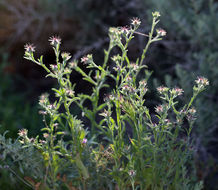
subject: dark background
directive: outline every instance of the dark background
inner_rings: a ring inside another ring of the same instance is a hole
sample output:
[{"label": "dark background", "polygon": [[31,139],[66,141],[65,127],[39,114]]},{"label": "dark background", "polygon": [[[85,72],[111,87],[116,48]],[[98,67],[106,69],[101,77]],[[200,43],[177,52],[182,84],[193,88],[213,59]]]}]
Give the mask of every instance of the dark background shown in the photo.
[{"label": "dark background", "polygon": [[[151,88],[151,95],[159,84],[164,84],[171,87],[177,85],[185,90],[184,102],[191,97],[193,83],[197,76],[203,76],[209,79],[210,85],[205,92],[201,94],[194,105],[198,111],[198,116],[192,137],[195,143],[196,163],[198,178],[205,181],[205,189],[218,189],[216,183],[218,171],[218,141],[217,137],[218,129],[218,56],[218,1],[208,0],[123,0],[112,0],[108,1],[98,0],[4,0],[0,0],[0,117],[0,133],[9,130],[8,137],[16,138],[18,129],[27,128],[31,135],[36,135],[43,125],[38,112],[38,98],[40,94],[47,91],[56,84],[54,80],[44,78],[45,72],[39,67],[23,59],[24,45],[29,42],[36,46],[36,56],[43,54],[45,63],[49,65],[53,63],[55,58],[47,38],[53,35],[59,35],[62,40],[61,50],[72,53],[73,58],[78,59],[89,53],[93,53],[95,59],[100,64],[103,59],[103,50],[108,44],[108,38],[107,33],[110,26],[128,26],[132,17],[139,17],[142,22],[139,32],[148,33],[151,23],[151,13],[158,10],[162,16],[159,26],[167,31],[167,37],[150,48],[146,62],[150,70],[154,71],[149,84]],[[145,41],[144,37],[137,36],[132,44],[130,57],[135,58],[144,47]],[[79,75],[73,74],[72,78],[73,82],[81,82]],[[89,87],[84,84],[82,88],[77,88],[77,92],[84,92]],[[154,106],[158,100],[154,98],[150,98],[150,106]],[[0,183],[4,180],[2,176]]]}]

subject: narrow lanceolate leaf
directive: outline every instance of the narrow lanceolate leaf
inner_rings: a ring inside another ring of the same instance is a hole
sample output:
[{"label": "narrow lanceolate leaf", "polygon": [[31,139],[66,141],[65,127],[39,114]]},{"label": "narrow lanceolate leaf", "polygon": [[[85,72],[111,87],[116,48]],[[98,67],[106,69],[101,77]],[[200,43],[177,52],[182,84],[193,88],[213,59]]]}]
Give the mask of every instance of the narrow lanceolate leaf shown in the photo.
[{"label": "narrow lanceolate leaf", "polygon": [[46,131],[50,132],[52,130],[50,128],[46,127],[44,128],[42,128],[41,131]]},{"label": "narrow lanceolate leaf", "polygon": [[54,88],[51,89],[54,91],[61,96],[62,96],[62,92],[61,91]]},{"label": "narrow lanceolate leaf", "polygon": [[99,111],[106,107],[107,105],[107,103],[106,103],[99,105],[97,109],[97,111]]}]

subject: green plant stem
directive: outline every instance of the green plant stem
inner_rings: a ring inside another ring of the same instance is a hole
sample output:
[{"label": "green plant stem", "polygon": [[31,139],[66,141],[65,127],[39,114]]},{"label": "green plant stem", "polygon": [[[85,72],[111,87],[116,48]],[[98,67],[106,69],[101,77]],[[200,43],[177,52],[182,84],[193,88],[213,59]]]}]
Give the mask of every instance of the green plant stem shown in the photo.
[{"label": "green plant stem", "polygon": [[188,110],[193,103],[193,102],[197,96],[197,93],[194,93],[193,96],[190,101],[186,109],[187,112]]},{"label": "green plant stem", "polygon": [[152,42],[153,35],[155,26],[156,26],[156,20],[154,17],[152,23],[151,32],[149,34],[149,38],[147,43],[144,49],[143,48],[143,52],[141,56],[139,66],[141,67],[143,63],[143,61],[145,58],[146,53],[149,47]]}]

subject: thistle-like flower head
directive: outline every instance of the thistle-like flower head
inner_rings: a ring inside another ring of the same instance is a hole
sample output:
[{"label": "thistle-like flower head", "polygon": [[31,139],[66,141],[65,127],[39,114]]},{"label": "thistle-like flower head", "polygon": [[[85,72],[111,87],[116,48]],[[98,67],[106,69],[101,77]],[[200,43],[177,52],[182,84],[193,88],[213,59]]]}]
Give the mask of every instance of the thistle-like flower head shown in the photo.
[{"label": "thistle-like flower head", "polygon": [[138,27],[141,23],[140,19],[138,18],[134,18],[131,20],[131,24],[135,27]]},{"label": "thistle-like flower head", "polygon": [[35,51],[35,46],[32,45],[34,44],[28,44],[30,43],[27,44],[24,46],[25,52],[32,53]]},{"label": "thistle-like flower head", "polygon": [[61,40],[59,36],[53,36],[51,37],[50,37],[48,41],[50,41],[50,43],[51,45],[56,47],[56,46],[61,44]]}]

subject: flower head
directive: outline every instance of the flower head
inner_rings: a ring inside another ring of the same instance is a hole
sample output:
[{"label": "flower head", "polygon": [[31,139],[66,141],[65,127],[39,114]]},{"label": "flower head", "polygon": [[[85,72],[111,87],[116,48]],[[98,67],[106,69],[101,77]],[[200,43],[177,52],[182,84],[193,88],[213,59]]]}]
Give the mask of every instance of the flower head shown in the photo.
[{"label": "flower head", "polygon": [[172,94],[178,96],[182,95],[184,91],[182,91],[184,90],[177,87],[175,89],[174,87],[171,91]]},{"label": "flower head", "polygon": [[20,131],[19,129],[18,135],[21,137],[26,137],[28,132],[28,130],[26,129],[21,129]]},{"label": "flower head", "polygon": [[66,89],[66,93],[67,95],[72,97],[73,95],[74,97],[74,93],[75,93],[72,89]]},{"label": "flower head", "polygon": [[136,175],[136,171],[134,170],[129,170],[128,175],[129,173],[130,177],[134,177]]},{"label": "flower head", "polygon": [[120,71],[121,69],[122,68],[118,65],[115,67],[113,67],[113,70],[116,71]]},{"label": "flower head", "polygon": [[161,94],[168,92],[169,88],[162,86],[161,86],[157,88],[157,91]]},{"label": "flower head", "polygon": [[132,71],[136,71],[140,68],[139,67],[137,64],[133,63],[130,64],[130,69],[134,70]]},{"label": "flower head", "polygon": [[126,78],[126,82],[128,82],[128,83],[132,81],[132,77],[128,76]]},{"label": "flower head", "polygon": [[104,109],[104,111],[103,112],[98,115],[100,115],[106,118],[110,116],[112,114],[110,112]]},{"label": "flower head", "polygon": [[109,30],[109,35],[110,33],[113,37],[117,38],[115,37],[116,35],[120,36],[121,34],[121,30],[118,28],[114,27],[110,27]]},{"label": "flower head", "polygon": [[160,113],[164,112],[162,111],[164,110],[162,105],[158,105],[160,106],[155,107],[155,112],[160,114]]},{"label": "flower head", "polygon": [[75,61],[73,61],[69,63],[69,68],[75,68],[77,66],[77,62]]},{"label": "flower head", "polygon": [[123,91],[130,91],[130,86],[126,85],[125,84],[122,88]]},{"label": "flower head", "polygon": [[44,138],[48,138],[49,136],[49,134],[48,133],[44,133],[43,136]]},{"label": "flower head", "polygon": [[140,86],[145,87],[147,84],[146,80],[141,80],[139,83]]},{"label": "flower head", "polygon": [[89,57],[85,56],[81,58],[81,62],[83,63],[87,63],[88,62],[88,58]]},{"label": "flower head", "polygon": [[147,84],[146,80],[141,80],[139,83],[139,88],[144,90],[141,92],[145,93],[149,90],[146,88]]},{"label": "flower head", "polygon": [[48,107],[47,108],[50,110],[55,110],[55,108],[56,108],[54,104],[50,104],[46,106]]},{"label": "flower head", "polygon": [[57,65],[52,65],[51,63],[50,68],[54,71],[55,71],[59,68],[58,67]]},{"label": "flower head", "polygon": [[189,109],[188,112],[193,115],[196,113],[196,109],[192,107],[192,108]]},{"label": "flower head", "polygon": [[118,62],[121,60],[121,56],[119,55],[114,55],[111,59],[115,62],[117,63]]},{"label": "flower head", "polygon": [[115,100],[115,96],[112,94],[107,94],[104,98],[105,103],[106,102],[110,101],[114,101]]},{"label": "flower head", "polygon": [[124,94],[128,93],[132,93],[136,92],[136,89],[133,87],[128,85],[124,85],[123,87],[122,85],[122,93],[126,93]]},{"label": "flower head", "polygon": [[59,124],[58,123],[54,123],[53,125],[54,127],[58,127]]},{"label": "flower head", "polygon": [[35,46],[32,45],[34,44],[25,44],[24,48],[25,50],[25,52],[32,53],[35,51]]},{"label": "flower head", "polygon": [[131,24],[135,27],[138,27],[141,23],[140,19],[138,18],[134,18],[131,20]]},{"label": "flower head", "polygon": [[92,55],[91,54],[87,54],[89,55],[84,56],[81,58],[81,62],[85,64],[89,63],[92,59]]},{"label": "flower head", "polygon": [[122,32],[119,28],[112,27],[109,29],[109,33],[110,41],[112,44],[112,46],[115,46],[119,44],[121,40],[121,36]]},{"label": "flower head", "polygon": [[188,114],[187,113],[186,117],[189,122],[194,122],[196,120],[196,116],[195,118],[194,114],[190,114],[192,113]]},{"label": "flower head", "polygon": [[59,36],[53,36],[51,37],[50,37],[48,41],[50,41],[50,43],[51,45],[56,47],[56,46],[61,44],[61,40]]},{"label": "flower head", "polygon": [[47,142],[45,140],[41,140],[40,138],[39,143],[44,144]]},{"label": "flower head", "polygon": [[122,34],[127,35],[130,33],[130,29],[126,26],[122,27],[120,29],[122,33]]},{"label": "flower head", "polygon": [[39,114],[43,115],[47,115],[47,111],[40,110],[39,113]]},{"label": "flower head", "polygon": [[209,82],[207,78],[203,77],[198,77],[196,81],[195,79],[196,84],[203,86],[205,86],[209,85]]},{"label": "flower head", "polygon": [[70,53],[64,52],[62,53],[61,54],[62,58],[64,61],[68,61],[71,57]]},{"label": "flower head", "polygon": [[39,99],[39,103],[43,104],[47,102],[48,100],[48,95],[49,94],[45,93],[41,95]]},{"label": "flower head", "polygon": [[71,69],[67,68],[65,68],[63,72],[65,73],[63,74],[69,74],[73,71]]},{"label": "flower head", "polygon": [[87,139],[85,137],[82,141],[82,144],[86,144],[87,143]]}]

